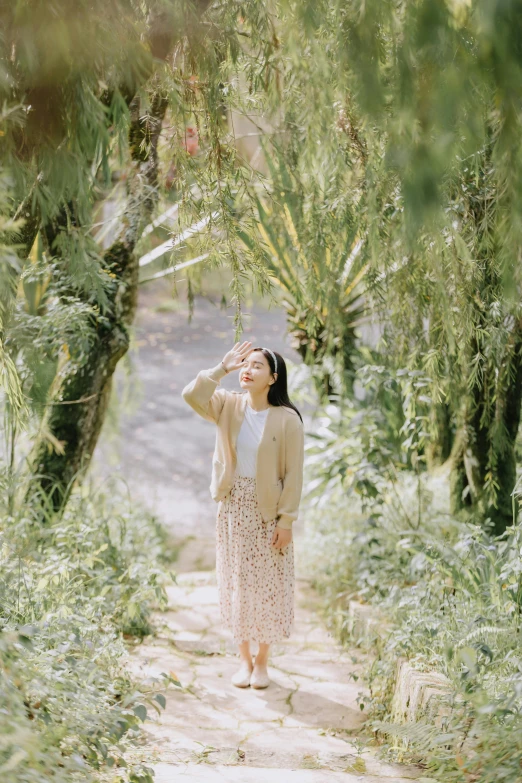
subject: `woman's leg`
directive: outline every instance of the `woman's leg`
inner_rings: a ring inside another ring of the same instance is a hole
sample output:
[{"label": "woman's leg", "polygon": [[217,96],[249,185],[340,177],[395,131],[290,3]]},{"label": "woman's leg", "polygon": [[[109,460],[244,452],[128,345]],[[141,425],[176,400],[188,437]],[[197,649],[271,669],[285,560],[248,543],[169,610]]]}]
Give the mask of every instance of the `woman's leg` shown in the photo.
[{"label": "woman's leg", "polygon": [[260,642],[258,652],[255,658],[255,662],[249,683],[255,688],[264,688],[268,686],[270,681],[267,670],[268,656],[270,644]]},{"label": "woman's leg", "polygon": [[250,679],[253,669],[252,657],[250,652],[249,641],[245,641],[239,645],[240,665],[239,669],[232,677],[232,682],[235,686],[242,687],[248,687],[250,683]]},{"label": "woman's leg", "polygon": [[255,658],[255,669],[266,671],[267,667],[270,643],[260,643],[258,652]]},{"label": "woman's leg", "polygon": [[243,641],[239,646],[239,656],[241,661],[247,664],[252,668],[253,665],[251,652],[250,649],[250,641]]}]

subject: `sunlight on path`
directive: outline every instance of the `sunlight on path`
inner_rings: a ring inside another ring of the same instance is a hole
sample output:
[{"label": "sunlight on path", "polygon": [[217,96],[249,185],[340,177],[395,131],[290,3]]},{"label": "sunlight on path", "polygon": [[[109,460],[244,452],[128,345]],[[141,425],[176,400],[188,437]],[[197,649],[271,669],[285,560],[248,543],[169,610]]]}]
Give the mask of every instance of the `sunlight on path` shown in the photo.
[{"label": "sunlight on path", "polygon": [[[169,589],[170,611],[154,617],[160,632],[131,650],[130,667],[141,676],[173,672],[184,690],[170,689],[165,712],[157,719],[145,722],[150,741],[143,760],[154,765],[157,783],[221,781],[248,783],[353,783],[399,783],[421,777],[417,768],[385,764],[377,760],[375,750],[363,749],[362,718],[358,697],[364,689],[359,678],[365,659],[360,650],[343,651],[324,628],[315,609],[317,597],[301,570],[299,549],[305,526],[296,526],[296,615],[293,633],[284,643],[272,646],[268,672],[272,680],[267,690],[238,689],[229,682],[238,665],[237,649],[220,619],[215,578],[215,506],[208,489],[215,434],[209,423],[196,418],[181,399],[180,390],[202,368],[214,365],[231,345],[230,314],[199,298],[194,320],[188,325],[184,312],[164,308],[166,291],[150,289],[142,293],[137,329],[147,347],[137,356],[136,367],[144,395],[136,411],[123,419],[119,467],[132,488],[155,512],[181,551],[175,565],[179,583]],[[300,359],[288,345],[285,314],[280,308],[271,309],[252,301],[243,339],[261,340],[294,361]],[[239,388],[235,377],[222,383],[229,388]]]},{"label": "sunlight on path", "polygon": [[231,685],[230,678],[238,666],[237,650],[229,633],[221,624],[214,571],[192,571],[178,574],[178,584],[169,588],[170,610],[156,617],[160,628],[158,635],[134,649],[130,667],[140,675],[157,675],[163,672],[175,672],[184,689],[170,691],[166,709],[158,719],[146,722],[145,728],[149,736],[157,783],[189,780],[193,783],[211,781],[251,783],[269,783],[283,780],[287,783],[356,783],[401,783],[421,777],[421,771],[414,767],[382,763],[371,748],[362,749],[364,740],[361,734],[363,718],[357,699],[365,688],[352,677],[361,673],[365,658],[359,650],[343,650],[324,627],[314,609],[316,595],[304,578],[296,577],[296,614],[293,635],[283,643],[273,645],[269,664],[270,686],[265,690],[240,689]]}]

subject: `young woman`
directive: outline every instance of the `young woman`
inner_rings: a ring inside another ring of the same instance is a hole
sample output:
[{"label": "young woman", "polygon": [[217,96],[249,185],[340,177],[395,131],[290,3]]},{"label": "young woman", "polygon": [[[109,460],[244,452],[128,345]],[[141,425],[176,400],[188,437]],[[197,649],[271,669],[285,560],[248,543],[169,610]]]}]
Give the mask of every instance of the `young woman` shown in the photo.
[{"label": "young woman", "polygon": [[[270,643],[290,637],[294,619],[294,553],[291,525],[297,518],[302,489],[304,434],[302,417],[288,397],[286,365],[281,355],[266,348],[251,348],[251,341],[234,344],[217,366],[200,372],[182,391],[183,399],[201,416],[217,425],[210,491],[218,506],[216,525],[216,570],[221,617],[239,647],[240,667],[231,680],[238,687],[266,688],[269,683],[267,668]],[[222,376],[238,369],[242,392],[231,392],[219,386]],[[250,641],[258,641],[259,647],[254,666],[250,649]]]}]

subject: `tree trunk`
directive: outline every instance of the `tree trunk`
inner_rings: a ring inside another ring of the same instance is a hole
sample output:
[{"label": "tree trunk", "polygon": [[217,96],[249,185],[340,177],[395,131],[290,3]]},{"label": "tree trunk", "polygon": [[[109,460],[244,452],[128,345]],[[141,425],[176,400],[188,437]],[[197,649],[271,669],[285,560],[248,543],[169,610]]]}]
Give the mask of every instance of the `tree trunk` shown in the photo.
[{"label": "tree trunk", "polygon": [[137,306],[139,264],[135,249],[143,227],[149,221],[157,199],[157,145],[167,105],[166,98],[155,96],[146,123],[139,116],[139,102],[135,98],[131,104],[130,145],[133,169],[128,185],[127,206],[118,236],[104,256],[108,269],[115,275],[115,284],[111,290],[111,310],[96,322],[96,335],[86,359],[79,368],[72,360],[64,360],[57,374],[50,396],[48,412],[42,425],[61,446],[50,449],[48,439],[42,439],[35,444],[31,460],[33,471],[29,493],[32,498],[37,494],[47,501],[54,512],[64,507],[76,480],[83,476],[90,463],[103,423],[111,391],[113,374],[118,363],[129,348],[128,327],[132,324]]},{"label": "tree trunk", "polygon": [[17,246],[17,255],[20,260],[20,264],[18,270],[13,267],[7,268],[8,282],[4,282],[4,286],[0,293],[0,346],[5,340],[6,327],[10,320],[16,299],[16,290],[19,282],[21,271],[34,243],[38,230],[38,216],[31,213],[23,202],[19,207],[14,216],[16,218],[24,221],[19,231],[16,244]]},{"label": "tree trunk", "polygon": [[447,461],[450,456],[452,448],[451,408],[449,404],[445,402],[433,403],[430,410],[431,426],[434,435],[429,442],[426,449],[427,470],[431,470]]}]

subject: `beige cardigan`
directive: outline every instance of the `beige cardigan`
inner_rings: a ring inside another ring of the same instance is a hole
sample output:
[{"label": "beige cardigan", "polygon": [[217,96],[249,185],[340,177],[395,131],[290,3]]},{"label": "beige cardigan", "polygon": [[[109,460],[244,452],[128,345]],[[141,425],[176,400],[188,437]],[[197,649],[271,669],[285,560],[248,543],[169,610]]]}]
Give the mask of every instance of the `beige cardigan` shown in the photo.
[{"label": "beige cardigan", "polygon": [[[264,522],[277,518],[279,527],[290,529],[297,518],[302,489],[304,450],[304,427],[297,413],[289,407],[270,405],[257,454],[256,471],[256,482],[258,505]],[[247,400],[247,392],[228,391],[218,385],[221,379],[227,373],[220,364],[210,369],[200,371],[194,380],[183,388],[182,397],[199,415],[217,425],[216,442],[212,465],[211,496],[217,502],[225,498],[231,489],[237,461],[236,454],[237,437],[244,417]]]}]

